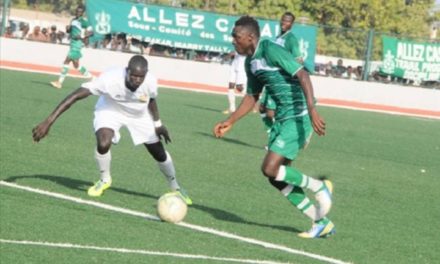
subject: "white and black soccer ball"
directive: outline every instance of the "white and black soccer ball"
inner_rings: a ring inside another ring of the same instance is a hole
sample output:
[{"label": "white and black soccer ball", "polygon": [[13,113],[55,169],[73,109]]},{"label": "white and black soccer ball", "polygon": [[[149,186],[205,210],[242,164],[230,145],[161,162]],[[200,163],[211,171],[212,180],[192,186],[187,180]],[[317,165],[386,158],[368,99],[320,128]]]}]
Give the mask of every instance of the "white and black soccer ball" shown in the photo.
[{"label": "white and black soccer ball", "polygon": [[177,223],[183,220],[187,213],[187,205],[178,192],[171,192],[163,195],[158,199],[157,208],[157,213],[161,220],[171,223]]}]

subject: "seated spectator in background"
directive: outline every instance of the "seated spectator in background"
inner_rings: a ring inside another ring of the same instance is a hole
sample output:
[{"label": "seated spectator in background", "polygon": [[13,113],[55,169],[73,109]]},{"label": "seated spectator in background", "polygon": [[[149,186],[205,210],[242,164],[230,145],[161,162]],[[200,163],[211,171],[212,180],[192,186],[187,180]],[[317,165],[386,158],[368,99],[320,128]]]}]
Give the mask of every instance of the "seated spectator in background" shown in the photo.
[{"label": "seated spectator in background", "polygon": [[26,39],[29,31],[29,25],[25,23],[21,22],[19,25],[19,30],[15,31],[14,33],[14,37],[17,38],[22,39]]},{"label": "seated spectator in background", "polygon": [[47,28],[43,28],[42,27],[41,32],[45,37],[46,41],[49,42],[50,40],[49,36],[49,32],[48,32]]},{"label": "seated spectator in background", "polygon": [[139,40],[135,38],[130,37],[132,36],[127,36],[127,43],[126,48],[128,52],[130,52],[139,54],[143,54],[144,53],[144,49],[143,46]]},{"label": "seated spectator in background", "polygon": [[345,66],[343,66],[343,61],[342,59],[338,59],[336,67],[334,68],[333,77],[335,77],[342,78],[345,72],[347,71]]},{"label": "seated spectator in background", "polygon": [[35,26],[33,32],[30,34],[29,34],[27,39],[33,41],[47,42],[48,40],[46,36],[41,32],[40,26]]},{"label": "seated spectator in background", "polygon": [[54,43],[52,44],[56,44],[58,40],[57,32],[55,31],[57,31],[57,27],[54,25],[52,25],[50,29],[49,36],[49,42]]},{"label": "seated spectator in background", "polygon": [[356,77],[358,80],[362,80],[362,76],[363,72],[362,66],[357,66],[355,70],[354,69],[354,73]]},{"label": "seated spectator in background", "polygon": [[59,44],[62,44],[64,39],[65,39],[66,35],[66,33],[62,31],[58,31],[56,34],[57,38]]},{"label": "seated spectator in background", "polygon": [[348,66],[346,71],[343,75],[344,78],[349,79],[355,79],[356,77],[354,73],[353,67],[352,66]]},{"label": "seated spectator in background", "polygon": [[9,27],[7,27],[5,32],[3,36],[3,37],[8,38],[14,38],[14,35],[12,31],[12,29],[9,25]]},{"label": "seated spectator in background", "polygon": [[330,61],[326,64],[325,69],[325,75],[328,76],[333,76],[333,70],[334,72],[333,65],[332,61]]}]

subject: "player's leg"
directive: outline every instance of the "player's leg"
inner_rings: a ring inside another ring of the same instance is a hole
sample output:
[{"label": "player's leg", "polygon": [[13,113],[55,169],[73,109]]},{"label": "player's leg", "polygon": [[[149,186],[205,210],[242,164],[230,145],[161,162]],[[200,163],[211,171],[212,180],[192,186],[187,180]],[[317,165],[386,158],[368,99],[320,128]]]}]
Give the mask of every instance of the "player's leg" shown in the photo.
[{"label": "player's leg", "polygon": [[227,97],[228,99],[228,109],[222,112],[225,114],[229,114],[235,112],[236,108],[235,90],[235,82],[229,82],[228,87]]},{"label": "player's leg", "polygon": [[[294,160],[300,149],[308,143],[312,130],[309,117],[306,118],[294,119],[286,120],[282,122],[276,122],[272,127],[269,138],[269,150],[264,159],[262,167],[263,174],[276,181],[283,182],[290,185],[308,189],[315,193],[315,197],[318,203],[317,220],[320,224],[323,220],[325,225],[333,226],[330,230],[324,230],[329,232],[333,231],[334,225],[329,223],[325,217],[330,210],[332,203],[331,195],[332,187],[330,180],[322,181],[306,175],[301,172],[298,169],[288,166],[283,159]],[[324,232],[318,236],[325,236]]]},{"label": "player's leg", "polygon": [[135,145],[143,144],[146,148],[150,154],[156,161],[160,170],[165,177],[171,189],[180,192],[183,198],[187,204],[192,204],[191,200],[183,189],[182,189],[177,180],[176,175],[174,164],[171,156],[165,149],[159,138],[156,134],[153,122],[149,114],[139,118],[128,118],[128,120],[125,124],[130,133],[130,134]]},{"label": "player's leg", "polygon": [[75,68],[75,69],[79,70],[79,71],[83,76],[87,78],[91,78],[93,77],[91,73],[82,65],[80,63],[79,59],[75,60],[73,60],[73,64]]},{"label": "player's leg", "polygon": [[113,129],[103,127],[98,129],[95,133],[97,142],[97,147],[95,153],[95,157],[100,175],[100,179],[92,186],[88,190],[88,195],[96,197],[97,196],[101,196],[105,190],[111,186],[112,180],[110,171],[111,165],[111,152],[110,150],[112,142],[112,138],[114,137],[115,133]]},{"label": "player's leg", "polygon": [[173,161],[170,154],[165,149],[160,141],[154,143],[144,143],[144,144],[148,151],[151,155],[157,162],[159,168],[162,173],[165,177],[168,183],[170,188],[174,191],[178,191],[187,204],[190,205],[192,204],[192,201],[185,191],[181,188],[177,181],[175,169]]},{"label": "player's leg", "polygon": [[266,154],[262,167],[263,173],[269,178],[269,182],[276,188],[297,208],[307,217],[312,220],[312,228],[308,231],[297,234],[301,237],[306,238],[316,238],[329,236],[335,232],[334,224],[326,217],[321,215],[319,211],[310,199],[306,195],[302,187],[300,187],[291,182],[285,181],[280,181],[272,176],[276,174],[276,170],[288,169],[288,163],[286,162],[286,158],[274,152],[270,151]]},{"label": "player's leg", "polygon": [[62,67],[61,70],[58,80],[56,81],[51,82],[51,85],[56,88],[59,89],[61,89],[66,76],[68,73],[70,65],[71,60],[69,56],[70,52],[69,50],[69,53],[65,59]]},{"label": "player's leg", "polygon": [[119,139],[119,131],[124,122],[124,116],[120,114],[115,110],[109,109],[105,111],[95,111],[95,115],[93,123],[96,137],[97,147],[95,153],[95,157],[100,175],[100,179],[92,186],[88,190],[88,195],[93,196],[101,196],[105,190],[109,188],[112,183],[111,170],[111,153],[110,149],[113,142],[114,145]]}]

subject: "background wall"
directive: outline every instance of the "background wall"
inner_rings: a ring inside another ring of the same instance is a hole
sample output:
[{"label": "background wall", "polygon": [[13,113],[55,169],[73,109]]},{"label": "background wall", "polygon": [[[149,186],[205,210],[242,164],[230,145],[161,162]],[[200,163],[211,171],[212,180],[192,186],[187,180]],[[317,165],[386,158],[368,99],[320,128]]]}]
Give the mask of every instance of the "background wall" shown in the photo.
[{"label": "background wall", "polygon": [[[320,102],[325,102],[338,104],[342,102],[342,106],[353,106],[365,104],[376,105],[379,111],[388,107],[413,109],[417,111],[430,111],[430,115],[440,117],[440,90],[401,86],[397,85],[339,79],[328,77],[312,76],[316,96]],[[148,58],[151,70],[160,80],[161,85],[188,88],[204,87],[212,91],[225,92],[229,77],[229,65],[222,65],[215,63],[208,63],[166,58],[152,56]],[[53,67],[59,70],[68,51],[68,46],[11,39],[0,38],[0,62],[2,67],[8,66],[8,62],[16,62],[28,64]],[[82,63],[90,70],[98,72],[115,65],[125,65],[132,54],[123,53],[115,51],[88,49],[84,49]]]}]

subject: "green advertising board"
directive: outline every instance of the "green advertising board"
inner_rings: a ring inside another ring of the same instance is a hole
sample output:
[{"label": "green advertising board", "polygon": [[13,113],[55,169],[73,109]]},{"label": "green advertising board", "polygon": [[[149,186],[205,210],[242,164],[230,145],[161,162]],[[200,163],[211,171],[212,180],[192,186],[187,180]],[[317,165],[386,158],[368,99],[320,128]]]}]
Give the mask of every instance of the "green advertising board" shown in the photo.
[{"label": "green advertising board", "polygon": [[[103,35],[111,33],[125,33],[149,43],[157,44],[171,47],[211,52],[227,53],[233,50],[231,33],[234,23],[239,17],[208,12],[155,5],[116,0],[88,0],[86,6],[88,19],[97,35]],[[293,31],[298,38],[303,56],[308,65],[314,65],[317,29],[313,26],[295,24]],[[280,30],[279,21],[258,19],[262,38],[275,39]]]},{"label": "green advertising board", "polygon": [[381,72],[395,77],[399,77],[416,81],[440,81],[440,43],[424,43],[401,40],[392,37],[382,36],[383,44],[383,63],[381,67]]}]

